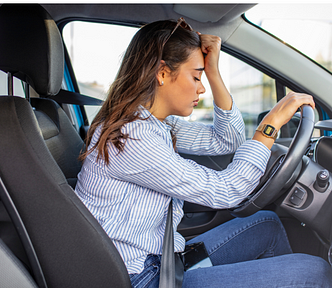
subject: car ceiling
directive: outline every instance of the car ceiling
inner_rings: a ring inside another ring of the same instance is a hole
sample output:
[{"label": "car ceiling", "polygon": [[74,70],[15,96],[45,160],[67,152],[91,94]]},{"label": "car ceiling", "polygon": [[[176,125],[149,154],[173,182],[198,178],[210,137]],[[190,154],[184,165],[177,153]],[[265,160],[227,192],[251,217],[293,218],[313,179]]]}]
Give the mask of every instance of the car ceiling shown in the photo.
[{"label": "car ceiling", "polygon": [[232,3],[230,4],[46,4],[42,5],[50,14],[57,23],[64,21],[62,20],[77,18],[93,19],[103,21],[119,22],[123,23],[139,25],[159,20],[172,19],[177,19],[182,16],[197,30],[203,30],[216,26],[224,25],[231,22],[256,4],[240,4]]}]

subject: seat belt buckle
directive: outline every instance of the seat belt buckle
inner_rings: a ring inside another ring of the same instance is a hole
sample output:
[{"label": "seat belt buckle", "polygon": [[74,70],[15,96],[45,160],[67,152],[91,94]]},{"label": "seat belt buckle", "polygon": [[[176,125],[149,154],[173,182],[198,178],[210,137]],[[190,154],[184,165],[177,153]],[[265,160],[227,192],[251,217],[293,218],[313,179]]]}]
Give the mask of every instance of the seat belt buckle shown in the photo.
[{"label": "seat belt buckle", "polygon": [[204,243],[202,242],[196,242],[198,243],[193,243],[185,246],[185,248],[184,252],[179,253],[181,258],[184,265],[184,270],[187,271],[199,268],[208,267],[214,266],[213,265],[208,254]]}]

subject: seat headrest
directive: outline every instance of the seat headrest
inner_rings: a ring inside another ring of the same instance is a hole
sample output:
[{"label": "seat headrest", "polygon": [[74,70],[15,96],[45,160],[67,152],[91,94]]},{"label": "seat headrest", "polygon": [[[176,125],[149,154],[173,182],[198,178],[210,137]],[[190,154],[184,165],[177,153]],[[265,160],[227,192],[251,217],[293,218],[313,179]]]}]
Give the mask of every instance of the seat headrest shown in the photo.
[{"label": "seat headrest", "polygon": [[15,76],[26,82],[35,89],[36,92],[43,96],[48,96],[57,94],[60,90],[63,77],[64,65],[64,55],[62,39],[59,31],[55,22],[44,8],[37,4],[4,4],[0,6],[0,70],[6,72],[10,72]]}]

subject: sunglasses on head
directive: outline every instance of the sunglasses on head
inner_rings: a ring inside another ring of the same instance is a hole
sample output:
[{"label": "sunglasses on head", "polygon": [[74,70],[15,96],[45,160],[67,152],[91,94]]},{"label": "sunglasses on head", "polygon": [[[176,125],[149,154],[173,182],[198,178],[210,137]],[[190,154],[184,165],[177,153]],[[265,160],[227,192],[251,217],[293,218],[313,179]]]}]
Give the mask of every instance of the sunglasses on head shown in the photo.
[{"label": "sunglasses on head", "polygon": [[179,26],[180,26],[185,29],[189,31],[194,31],[192,27],[187,23],[183,17],[182,17],[180,18],[179,18],[176,25],[170,34],[165,41],[163,45],[165,45],[170,38],[174,33]]}]

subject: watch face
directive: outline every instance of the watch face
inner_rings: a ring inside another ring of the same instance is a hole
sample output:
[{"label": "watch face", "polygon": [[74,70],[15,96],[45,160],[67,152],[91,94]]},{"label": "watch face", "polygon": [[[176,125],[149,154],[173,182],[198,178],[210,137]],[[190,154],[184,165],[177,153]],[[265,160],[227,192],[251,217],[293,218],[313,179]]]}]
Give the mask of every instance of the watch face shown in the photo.
[{"label": "watch face", "polygon": [[275,129],[274,127],[270,125],[266,125],[266,126],[263,132],[268,136],[272,136],[272,135],[275,130]]}]

